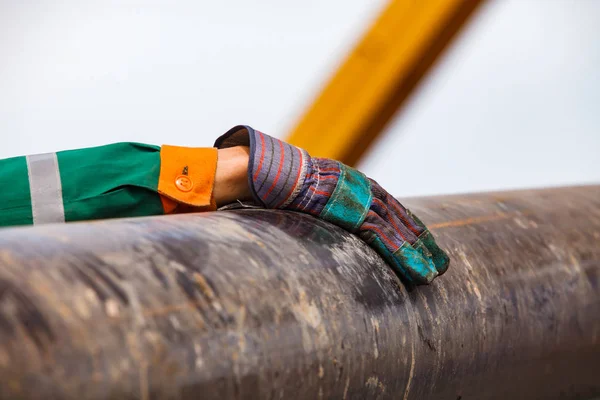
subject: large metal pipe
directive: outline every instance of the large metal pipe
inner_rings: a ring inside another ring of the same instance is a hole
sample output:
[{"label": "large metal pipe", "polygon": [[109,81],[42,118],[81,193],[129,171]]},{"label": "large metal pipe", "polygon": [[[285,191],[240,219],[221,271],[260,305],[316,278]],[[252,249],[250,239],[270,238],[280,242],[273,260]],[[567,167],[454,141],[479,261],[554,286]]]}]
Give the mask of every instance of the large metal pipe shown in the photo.
[{"label": "large metal pipe", "polygon": [[297,213],[257,210],[247,210],[0,230],[0,398],[55,399],[308,399],[379,398],[402,399],[442,399],[589,398],[600,395],[600,186],[415,199],[404,201],[432,230],[441,246],[451,253],[451,269],[430,286],[407,290],[383,261],[359,239],[331,225]]}]

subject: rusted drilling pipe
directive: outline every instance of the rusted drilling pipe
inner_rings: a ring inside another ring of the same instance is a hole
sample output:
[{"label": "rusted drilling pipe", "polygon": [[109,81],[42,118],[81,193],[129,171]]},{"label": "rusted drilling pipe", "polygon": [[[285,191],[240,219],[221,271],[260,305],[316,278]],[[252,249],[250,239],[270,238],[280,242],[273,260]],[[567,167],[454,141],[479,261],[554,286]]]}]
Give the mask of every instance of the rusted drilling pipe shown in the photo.
[{"label": "rusted drilling pipe", "polygon": [[431,229],[453,259],[449,272],[429,286],[407,291],[384,261],[357,238],[328,224],[298,213],[251,210],[0,230],[0,398],[5,399],[341,399],[345,398],[442,399],[590,398],[600,395],[600,186],[544,190],[415,199],[404,201]]}]

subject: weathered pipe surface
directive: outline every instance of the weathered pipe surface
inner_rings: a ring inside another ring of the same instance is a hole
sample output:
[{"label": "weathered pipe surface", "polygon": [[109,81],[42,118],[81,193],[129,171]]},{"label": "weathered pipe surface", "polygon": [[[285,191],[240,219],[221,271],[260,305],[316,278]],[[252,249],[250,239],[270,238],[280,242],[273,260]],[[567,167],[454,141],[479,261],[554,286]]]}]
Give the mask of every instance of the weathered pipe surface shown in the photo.
[{"label": "weathered pipe surface", "polygon": [[512,399],[591,398],[600,394],[600,186],[415,199],[404,201],[431,229],[452,258],[451,269],[430,286],[407,291],[387,265],[359,239],[327,223],[297,213],[250,210],[0,230],[0,398],[5,399],[367,399]]}]

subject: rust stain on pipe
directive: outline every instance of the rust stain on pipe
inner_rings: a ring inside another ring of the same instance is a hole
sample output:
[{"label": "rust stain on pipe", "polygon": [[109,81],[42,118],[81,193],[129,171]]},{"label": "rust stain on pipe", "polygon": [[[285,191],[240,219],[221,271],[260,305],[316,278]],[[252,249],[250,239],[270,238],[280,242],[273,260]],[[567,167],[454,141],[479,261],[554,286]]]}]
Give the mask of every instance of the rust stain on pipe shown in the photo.
[{"label": "rust stain on pipe", "polygon": [[358,238],[310,216],[283,211],[247,210],[0,230],[0,399],[257,399],[311,399],[322,398],[425,399],[590,398],[600,396],[600,186],[409,199],[402,201],[436,232],[437,241],[452,255],[451,269],[428,287],[404,288],[390,268]]},{"label": "rust stain on pipe", "polygon": [[429,227],[430,230],[442,229],[443,228],[464,226],[482,223],[487,222],[503,220],[516,217],[521,216],[527,215],[529,213],[515,213],[513,214],[500,214],[477,217],[466,218],[466,219],[450,221],[432,224]]},{"label": "rust stain on pipe", "polygon": [[517,216],[518,214],[512,214],[514,215],[506,214],[498,214],[494,215],[489,215],[482,217],[475,217],[471,218],[461,219],[454,221],[442,222],[435,224],[430,225],[428,229],[438,229],[477,224],[484,222],[499,221]]}]

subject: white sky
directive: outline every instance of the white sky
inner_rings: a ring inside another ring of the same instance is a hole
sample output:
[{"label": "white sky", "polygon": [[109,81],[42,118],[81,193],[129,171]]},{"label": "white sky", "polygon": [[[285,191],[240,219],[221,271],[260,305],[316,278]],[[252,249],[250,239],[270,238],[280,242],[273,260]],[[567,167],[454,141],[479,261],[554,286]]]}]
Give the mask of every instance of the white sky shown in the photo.
[{"label": "white sky", "polygon": [[[359,167],[374,177],[397,196],[563,185],[579,183],[600,183],[600,0],[513,0],[491,2],[481,10],[415,96]],[[401,165],[415,166],[406,171]]]},{"label": "white sky", "polygon": [[[209,146],[219,134],[242,122],[279,137],[284,136],[385,2],[381,0],[344,0],[289,2],[271,0],[256,2],[237,0],[204,2],[194,1],[26,1],[0,0],[0,157],[43,152],[123,141]],[[497,0],[484,7],[360,166],[396,195],[429,194],[600,181],[600,0]]]}]

